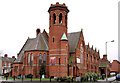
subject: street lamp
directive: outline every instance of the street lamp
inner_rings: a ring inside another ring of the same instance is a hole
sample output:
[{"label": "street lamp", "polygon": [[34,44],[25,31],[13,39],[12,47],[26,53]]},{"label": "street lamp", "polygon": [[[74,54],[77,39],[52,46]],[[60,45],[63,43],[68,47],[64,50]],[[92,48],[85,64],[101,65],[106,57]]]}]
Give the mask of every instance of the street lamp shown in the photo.
[{"label": "street lamp", "polygon": [[[105,43],[106,47],[106,56],[107,54],[107,43],[110,42],[114,42],[114,40],[110,41],[108,41]],[[106,82],[107,80],[107,64],[106,66]]]}]

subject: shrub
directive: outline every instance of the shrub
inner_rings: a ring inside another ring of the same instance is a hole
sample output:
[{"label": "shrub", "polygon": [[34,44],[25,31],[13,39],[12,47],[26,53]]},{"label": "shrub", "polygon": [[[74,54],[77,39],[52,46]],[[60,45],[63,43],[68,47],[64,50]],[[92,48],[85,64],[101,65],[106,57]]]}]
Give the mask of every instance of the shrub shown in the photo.
[{"label": "shrub", "polygon": [[81,77],[81,82],[83,82],[84,81],[84,77]]},{"label": "shrub", "polygon": [[67,82],[68,80],[69,82],[72,81],[72,76],[65,76]]},{"label": "shrub", "polygon": [[20,76],[21,76],[21,74],[17,75]]},{"label": "shrub", "polygon": [[58,76],[57,81],[62,81],[62,82],[68,79],[65,77],[59,77]]},{"label": "shrub", "polygon": [[27,76],[26,74],[26,78],[32,78],[34,76],[32,74],[28,74]]}]

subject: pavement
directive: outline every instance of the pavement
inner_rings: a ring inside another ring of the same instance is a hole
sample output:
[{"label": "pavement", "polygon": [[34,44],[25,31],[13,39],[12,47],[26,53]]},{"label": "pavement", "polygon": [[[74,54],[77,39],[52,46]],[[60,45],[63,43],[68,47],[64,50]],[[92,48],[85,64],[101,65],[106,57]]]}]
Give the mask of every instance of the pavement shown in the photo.
[{"label": "pavement", "polygon": [[[115,81],[116,77],[114,76],[115,77],[111,77],[107,79],[109,82]],[[97,80],[100,81],[103,82],[101,81],[106,81],[106,79],[102,80]]]},{"label": "pavement", "polygon": [[[25,83],[30,83],[32,81],[30,80],[25,80],[22,82],[21,78],[20,80],[18,79],[14,81],[13,79],[7,79],[9,80],[3,79],[0,77],[0,83],[22,83],[20,82]],[[120,83],[120,81],[116,81],[115,79],[117,78],[115,76],[107,79],[109,80],[107,82],[106,79],[102,80],[98,80],[97,82],[81,82],[84,83]],[[57,82],[52,80],[51,82],[48,80],[49,81],[42,80],[41,83],[63,83],[64,82],[59,82]],[[38,80],[34,81],[36,80],[33,80],[32,83],[40,83],[40,81]],[[65,82],[64,83],[71,83],[69,82]],[[76,83],[78,82],[74,82],[72,83]],[[80,83],[80,82],[79,81],[79,83]]]}]

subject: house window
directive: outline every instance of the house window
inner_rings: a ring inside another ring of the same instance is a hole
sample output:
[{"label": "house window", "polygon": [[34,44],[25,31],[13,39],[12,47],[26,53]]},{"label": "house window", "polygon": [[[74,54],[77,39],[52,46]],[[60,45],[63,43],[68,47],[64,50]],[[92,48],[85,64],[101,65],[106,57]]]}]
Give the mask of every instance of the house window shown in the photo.
[{"label": "house window", "polygon": [[40,52],[39,57],[39,66],[42,62],[42,54]]},{"label": "house window", "polygon": [[15,67],[14,71],[17,72],[18,68],[18,66],[15,66]]},{"label": "house window", "polygon": [[3,69],[3,73],[5,73],[5,69]]},{"label": "house window", "polygon": [[11,67],[11,63],[9,63],[8,66]]},{"label": "house window", "polygon": [[4,63],[4,67],[6,67],[6,63]]},{"label": "house window", "polygon": [[44,52],[43,59],[43,63],[45,66],[46,62],[46,54]]},{"label": "house window", "polygon": [[33,65],[33,54],[31,54],[31,65]]}]

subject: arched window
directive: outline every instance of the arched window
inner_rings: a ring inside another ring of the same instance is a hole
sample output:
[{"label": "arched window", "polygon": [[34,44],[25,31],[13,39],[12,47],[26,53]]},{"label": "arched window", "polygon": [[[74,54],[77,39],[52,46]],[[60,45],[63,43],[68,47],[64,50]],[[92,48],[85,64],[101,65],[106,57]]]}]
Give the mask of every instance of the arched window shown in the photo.
[{"label": "arched window", "polygon": [[53,17],[53,24],[57,23],[56,22],[56,16],[54,12]]},{"label": "arched window", "polygon": [[33,52],[31,55],[31,67],[33,64]]},{"label": "arched window", "polygon": [[89,55],[87,53],[87,61],[89,59]]},{"label": "arched window", "polygon": [[94,57],[94,62],[96,62],[96,57]]},{"label": "arched window", "polygon": [[40,52],[39,57],[39,66],[42,62],[42,54]]},{"label": "arched window", "polygon": [[43,63],[45,66],[46,62],[46,54],[44,52],[43,59]]},{"label": "arched window", "polygon": [[80,52],[81,62],[81,64],[84,64],[84,53],[82,52]]},{"label": "arched window", "polygon": [[91,57],[91,63],[92,61],[92,55]]},{"label": "arched window", "polygon": [[81,43],[80,46],[80,54],[81,60],[81,64],[84,64],[84,56],[83,47],[83,43]]},{"label": "arched window", "polygon": [[54,42],[54,36],[53,38],[53,44]]},{"label": "arched window", "polygon": [[27,62],[28,66],[30,62],[30,54],[28,54]]},{"label": "arched window", "polygon": [[67,15],[65,15],[65,23],[67,27]]},{"label": "arched window", "polygon": [[62,13],[60,13],[59,18],[59,23],[62,24]]}]

